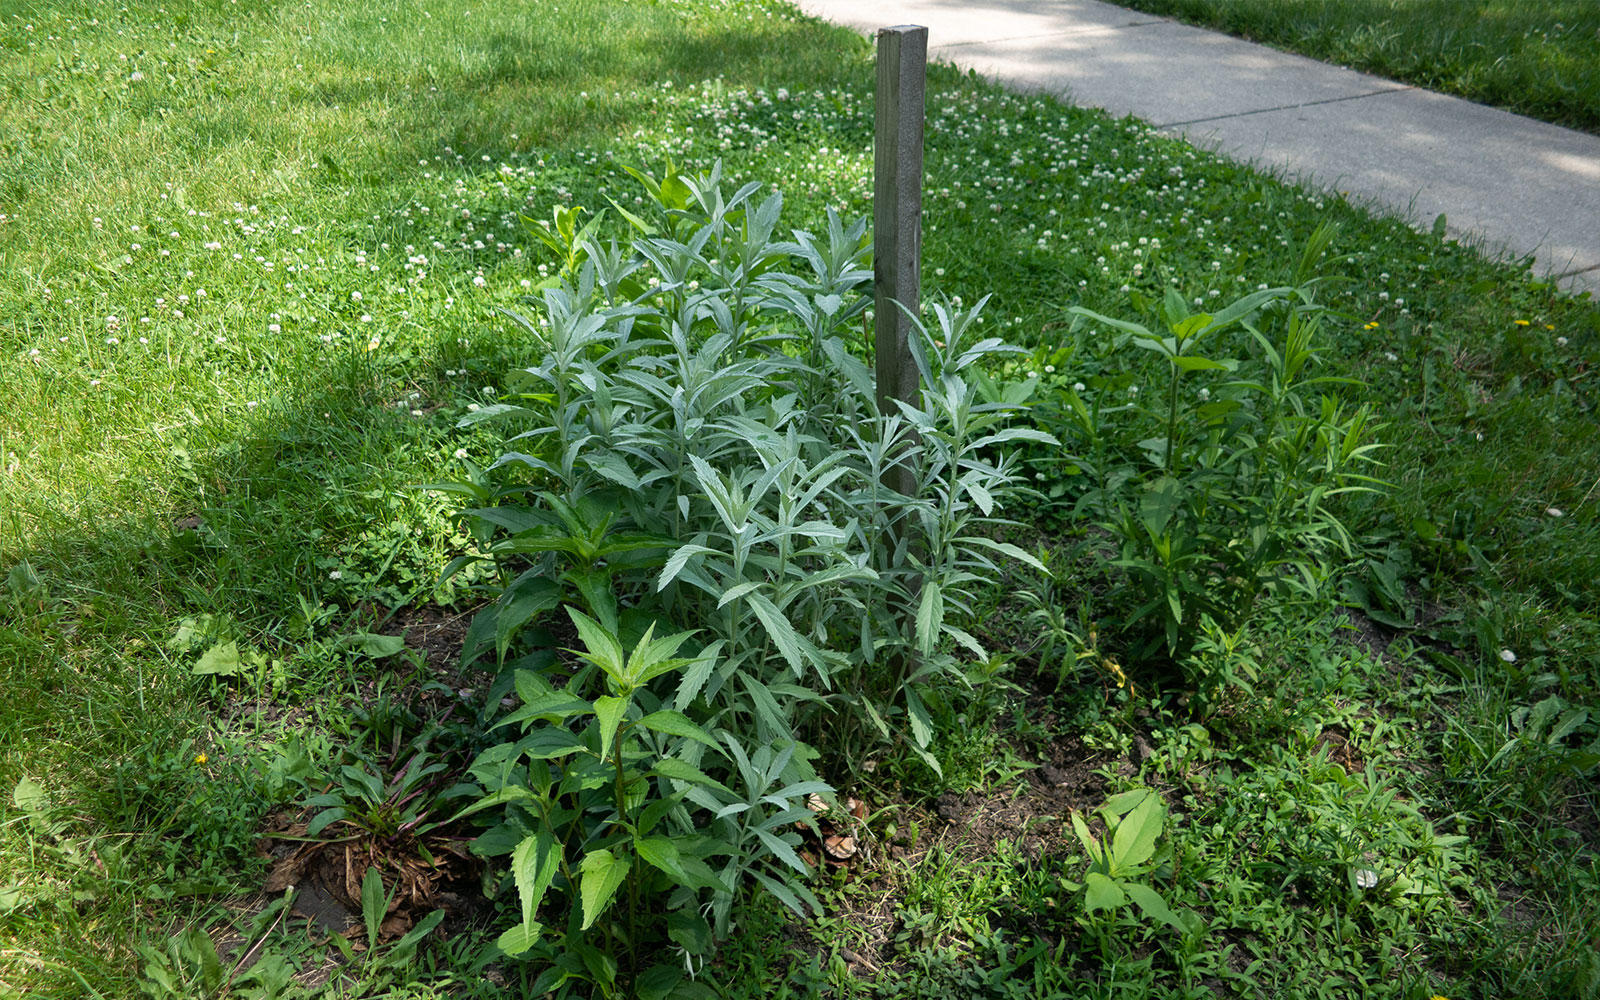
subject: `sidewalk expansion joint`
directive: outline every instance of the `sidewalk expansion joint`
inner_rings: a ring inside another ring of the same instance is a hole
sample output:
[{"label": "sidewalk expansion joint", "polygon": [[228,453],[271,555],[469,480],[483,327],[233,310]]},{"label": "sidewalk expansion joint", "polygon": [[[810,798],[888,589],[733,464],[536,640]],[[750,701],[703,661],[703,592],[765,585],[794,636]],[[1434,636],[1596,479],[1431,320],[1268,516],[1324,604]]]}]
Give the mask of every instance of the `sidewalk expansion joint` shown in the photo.
[{"label": "sidewalk expansion joint", "polygon": [[1265,108],[1159,124],[1152,126],[1158,129],[1166,129],[1195,124],[1246,117],[1257,115],[1357,100],[1418,89],[1411,86],[1396,86],[1365,93]]},{"label": "sidewalk expansion joint", "polygon": [[1583,267],[1550,276],[1556,280],[1562,279],[1600,270],[1600,264],[1596,264]]}]

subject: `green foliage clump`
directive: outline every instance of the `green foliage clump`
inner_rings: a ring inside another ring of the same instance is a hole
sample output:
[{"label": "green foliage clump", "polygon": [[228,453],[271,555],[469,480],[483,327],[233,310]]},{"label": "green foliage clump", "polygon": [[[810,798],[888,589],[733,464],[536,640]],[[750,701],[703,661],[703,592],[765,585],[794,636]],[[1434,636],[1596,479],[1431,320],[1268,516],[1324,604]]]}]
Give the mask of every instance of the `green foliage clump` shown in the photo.
[{"label": "green foliage clump", "polygon": [[[989,654],[969,629],[976,595],[1000,577],[996,557],[1038,561],[987,531],[1021,484],[1011,442],[1055,443],[1050,434],[1014,423],[1032,384],[999,385],[981,371],[983,360],[1011,350],[996,338],[972,338],[982,310],[935,306],[933,329],[919,325],[911,347],[923,391],[882,410],[871,371],[853,352],[851,328],[868,306],[865,219],[848,226],[830,210],[825,235],[777,233],[782,197],[753,181],[728,194],[719,169],[683,175],[670,166],[661,180],[634,170],[655,209],[648,220],[616,204],[635,234],[628,244],[602,242],[566,208],[535,230],[563,261],[531,315],[511,314],[538,349],[538,362],[510,374],[513,400],[474,410],[462,424],[510,423],[509,450],[464,482],[437,485],[472,504],[460,513],[478,547],[452,563],[451,572],[479,564],[491,602],[472,624],[464,655],[510,665],[523,706],[498,724],[520,724],[523,738],[488,749],[472,767],[501,819],[478,843],[486,853],[510,853],[523,919],[499,941],[506,953],[542,955],[547,989],[573,978],[610,990],[673,979],[674,970],[620,967],[660,943],[661,924],[646,915],[666,907],[666,933],[691,970],[732,926],[734,900],[752,882],[800,914],[815,910],[794,829],[832,789],[818,777],[816,745],[838,755],[828,766],[848,773],[855,756],[883,743],[903,744],[937,772],[932,703],[968,677],[956,649],[986,661]],[[528,649],[529,626],[564,604],[579,633],[583,667]],[[538,911],[549,891],[573,900],[562,932]]]}]

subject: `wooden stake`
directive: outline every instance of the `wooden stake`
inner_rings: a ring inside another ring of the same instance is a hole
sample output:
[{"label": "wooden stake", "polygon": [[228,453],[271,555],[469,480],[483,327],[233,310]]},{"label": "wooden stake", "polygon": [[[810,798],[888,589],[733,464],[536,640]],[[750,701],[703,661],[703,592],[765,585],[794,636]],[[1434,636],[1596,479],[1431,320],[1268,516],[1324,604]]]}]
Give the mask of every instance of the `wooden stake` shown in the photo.
[{"label": "wooden stake", "polygon": [[[877,35],[877,71],[874,210],[875,341],[878,406],[885,415],[897,413],[893,398],[916,403],[920,398],[920,378],[906,342],[915,333],[913,326],[896,301],[920,315],[920,257],[926,64],[928,29],[922,26],[904,25],[882,28]],[[888,485],[905,495],[913,491],[910,472],[897,467]]]}]

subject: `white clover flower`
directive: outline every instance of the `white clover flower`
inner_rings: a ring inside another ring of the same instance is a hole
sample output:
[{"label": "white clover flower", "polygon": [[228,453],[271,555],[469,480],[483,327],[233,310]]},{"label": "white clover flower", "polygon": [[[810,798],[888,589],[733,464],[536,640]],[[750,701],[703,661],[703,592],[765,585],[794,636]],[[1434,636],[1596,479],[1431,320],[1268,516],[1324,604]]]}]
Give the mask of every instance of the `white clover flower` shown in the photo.
[{"label": "white clover flower", "polygon": [[328,577],[331,580],[338,580],[342,578],[342,572],[339,570],[334,570],[329,572]]},{"label": "white clover flower", "polygon": [[1568,338],[1564,336],[1559,336],[1555,339],[1555,343],[1559,346],[1566,346],[1568,342]]},{"label": "white clover flower", "polygon": [[467,458],[468,452],[464,447],[455,450],[454,457],[459,460]]},{"label": "white clover flower", "polygon": [[1210,393],[1208,388],[1201,387],[1197,394],[1200,400],[1205,401],[1210,398]]},{"label": "white clover flower", "polygon": [[1075,382],[1072,387],[1074,391],[1080,393],[1086,390],[1085,384],[1081,382]]},{"label": "white clover flower", "polygon": [[1375,888],[1379,881],[1379,877],[1377,873],[1371,869],[1361,868],[1354,871],[1354,877],[1356,885],[1362,889],[1368,889]]},{"label": "white clover flower", "polygon": [[1500,660],[1506,663],[1514,663],[1517,659],[1516,653],[1509,649],[1502,649],[1498,655]]}]

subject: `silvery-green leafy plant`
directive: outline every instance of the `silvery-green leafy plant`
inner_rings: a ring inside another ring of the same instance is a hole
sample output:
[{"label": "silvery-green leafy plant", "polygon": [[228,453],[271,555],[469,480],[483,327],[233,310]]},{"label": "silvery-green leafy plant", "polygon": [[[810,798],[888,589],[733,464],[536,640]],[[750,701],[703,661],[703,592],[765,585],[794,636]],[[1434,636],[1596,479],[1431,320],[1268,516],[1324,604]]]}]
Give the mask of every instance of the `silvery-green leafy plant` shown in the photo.
[{"label": "silvery-green leafy plant", "polygon": [[[718,168],[691,177],[669,168],[662,180],[636,170],[654,211],[621,213],[632,233],[624,244],[572,229],[571,256],[528,313],[511,316],[535,348],[531,364],[510,374],[511,397],[462,420],[507,425],[506,450],[470,485],[455,490],[473,505],[460,512],[478,546],[451,566],[491,562],[489,601],[467,637],[468,655],[515,665],[525,629],[565,604],[583,639],[582,665],[548,657],[517,674],[523,740],[498,746],[479,761],[485,804],[507,818],[481,840],[484,849],[512,853],[525,917],[501,946],[531,952],[553,932],[537,915],[539,893],[563,879],[579,904],[617,872],[636,889],[655,881],[685,930],[675,944],[696,955],[732,926],[734,899],[753,884],[799,911],[809,906],[793,829],[807,817],[801,792],[825,794],[811,744],[825,738],[840,771],[877,742],[903,745],[936,768],[929,697],[967,677],[961,656],[988,657],[969,626],[975,594],[1000,574],[996,559],[1034,560],[990,533],[1021,483],[1009,448],[1022,440],[1051,446],[1051,436],[1016,423],[1033,383],[995,384],[982,364],[1011,349],[994,338],[973,338],[982,310],[936,306],[914,339],[922,393],[881,413],[870,368],[853,352],[871,278],[865,220],[847,224],[830,210],[824,232],[777,235],[782,199],[753,182],[727,194]],[[609,992],[640,972],[609,969],[600,958],[647,942],[612,919],[605,943],[595,939],[611,897],[597,889],[583,917],[556,933],[568,972]],[[634,676],[620,650],[659,649],[664,630],[675,638],[664,673]],[[554,857],[538,838],[582,820],[586,832],[563,845],[560,864],[518,856]],[[681,728],[662,733],[648,721],[668,718]],[[710,923],[689,925],[703,907]],[[910,481],[904,495],[885,484]]]}]

